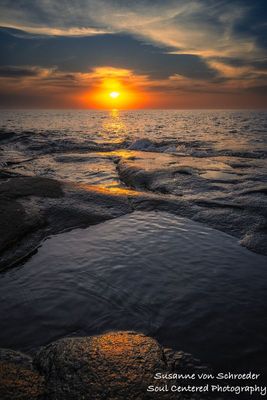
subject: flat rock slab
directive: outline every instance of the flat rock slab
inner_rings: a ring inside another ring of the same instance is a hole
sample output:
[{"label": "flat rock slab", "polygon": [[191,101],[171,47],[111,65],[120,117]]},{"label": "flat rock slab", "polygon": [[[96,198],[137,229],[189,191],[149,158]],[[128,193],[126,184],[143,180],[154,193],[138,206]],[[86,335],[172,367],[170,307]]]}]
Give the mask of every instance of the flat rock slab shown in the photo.
[{"label": "flat rock slab", "polygon": [[99,336],[76,338],[67,338],[61,339],[43,348],[34,356],[33,360],[26,355],[8,350],[0,350],[0,364],[1,368],[0,387],[0,398],[6,400],[42,399],[51,400],[125,400],[150,399],[154,398],[163,399],[199,399],[194,393],[189,396],[171,392],[159,393],[147,392],[148,385],[157,385],[174,384],[173,379],[169,383],[163,380],[157,381],[153,378],[156,372],[196,371],[207,370],[199,361],[187,354],[162,348],[155,339],[133,332],[111,332]]},{"label": "flat rock slab", "polygon": [[98,223],[132,211],[127,194],[119,195],[110,191],[97,190],[91,186],[72,184],[65,184],[55,180],[42,177],[16,176],[7,173],[3,175],[0,170],[0,270],[11,266],[32,252],[43,239],[52,234],[79,226],[86,226]]}]

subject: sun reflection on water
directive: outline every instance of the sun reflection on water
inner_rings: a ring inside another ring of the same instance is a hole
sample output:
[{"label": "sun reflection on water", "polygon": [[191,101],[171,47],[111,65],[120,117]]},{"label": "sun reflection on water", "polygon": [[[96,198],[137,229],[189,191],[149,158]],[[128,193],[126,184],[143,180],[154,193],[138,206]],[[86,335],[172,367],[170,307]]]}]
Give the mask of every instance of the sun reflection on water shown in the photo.
[{"label": "sun reflection on water", "polygon": [[122,119],[120,111],[117,109],[113,109],[109,111],[108,116],[103,122],[102,127],[103,125],[104,135],[107,136],[107,135],[113,140],[111,141],[115,143],[120,141],[122,136],[124,136],[126,128],[125,124]]}]

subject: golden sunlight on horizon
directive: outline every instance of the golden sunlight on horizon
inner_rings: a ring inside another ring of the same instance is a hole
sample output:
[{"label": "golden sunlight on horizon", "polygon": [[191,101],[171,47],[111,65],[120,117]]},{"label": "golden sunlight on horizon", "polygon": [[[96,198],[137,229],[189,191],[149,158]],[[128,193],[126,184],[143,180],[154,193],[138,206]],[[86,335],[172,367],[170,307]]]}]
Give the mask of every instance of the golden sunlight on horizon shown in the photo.
[{"label": "golden sunlight on horizon", "polygon": [[92,79],[95,83],[90,92],[84,93],[82,100],[89,108],[104,109],[135,109],[144,106],[147,101],[147,93],[145,93],[139,77],[133,74],[132,70],[110,67],[97,67],[88,77],[88,79]]},{"label": "golden sunlight on horizon", "polygon": [[139,95],[135,92],[129,90],[129,89],[124,88],[119,91],[114,91],[116,90],[110,91],[111,90],[103,91],[101,90],[93,92],[90,96],[86,95],[87,99],[94,108],[101,109],[128,109],[132,107],[135,108],[139,105],[142,100],[141,95],[139,101]]}]

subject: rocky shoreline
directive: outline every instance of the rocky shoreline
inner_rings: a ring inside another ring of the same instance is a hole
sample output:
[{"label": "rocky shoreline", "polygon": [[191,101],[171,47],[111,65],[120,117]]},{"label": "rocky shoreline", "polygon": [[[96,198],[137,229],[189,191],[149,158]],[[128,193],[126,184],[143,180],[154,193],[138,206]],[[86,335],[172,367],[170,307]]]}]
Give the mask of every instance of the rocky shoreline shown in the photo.
[{"label": "rocky shoreline", "polygon": [[175,351],[161,347],[155,339],[135,332],[121,331],[123,332],[110,332],[98,336],[61,339],[42,348],[31,357],[16,351],[4,349],[0,349],[0,396],[2,400],[100,400],[104,399],[113,400],[129,400],[158,398],[159,399],[202,399],[200,394],[181,394],[169,392],[151,393],[147,391],[148,385],[173,385],[178,383],[174,380],[169,381],[163,378],[159,381],[155,381],[154,376],[156,372],[169,373],[207,372],[209,369],[192,356],[181,351]]},{"label": "rocky shoreline", "polygon": [[69,185],[64,184],[52,179],[37,177],[9,176],[6,174],[0,185],[0,217],[1,221],[0,234],[0,250],[1,254],[0,267],[2,269],[12,265],[35,250],[39,243],[48,235],[57,233],[78,226],[86,226],[100,222],[123,214],[130,211],[130,208],[126,201],[115,200],[111,198],[106,202],[101,193],[94,193]]},{"label": "rocky shoreline", "polygon": [[50,235],[55,234],[78,227],[85,227],[130,213],[136,209],[147,211],[157,209],[168,211],[179,209],[176,199],[165,200],[156,195],[120,188],[113,190],[82,184],[67,183],[48,178],[35,176],[24,176],[5,171],[1,171],[0,178],[0,270],[10,267],[18,263],[35,251],[42,240]]},{"label": "rocky shoreline", "polygon": [[[185,198],[168,194],[157,193],[134,184],[126,178],[126,171],[122,172],[123,162],[121,161],[118,166],[122,181],[127,181],[128,188],[124,186],[107,188],[80,183],[66,182],[39,176],[24,176],[8,170],[0,170],[0,270],[13,266],[34,252],[42,241],[48,236],[79,227],[86,227],[92,225],[133,212],[134,210],[145,211],[157,210],[164,211],[185,217],[201,222],[237,237],[241,239],[240,243],[250,249],[262,254],[267,254],[266,241],[265,242],[266,232],[264,223],[257,222],[260,216],[251,216],[251,225],[248,224],[248,216],[242,208],[232,204],[228,207],[207,201],[202,204],[200,200],[189,201]],[[254,225],[258,225],[252,235],[251,230]],[[134,174],[139,176],[141,172],[137,170]]]}]

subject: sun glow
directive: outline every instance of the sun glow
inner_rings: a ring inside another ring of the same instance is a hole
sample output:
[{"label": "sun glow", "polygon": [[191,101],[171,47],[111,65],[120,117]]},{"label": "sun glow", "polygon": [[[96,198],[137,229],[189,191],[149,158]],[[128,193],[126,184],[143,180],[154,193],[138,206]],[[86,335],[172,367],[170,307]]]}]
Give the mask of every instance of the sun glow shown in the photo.
[{"label": "sun glow", "polygon": [[120,95],[120,93],[115,91],[114,91],[110,93],[109,92],[109,96],[114,99],[118,98]]},{"label": "sun glow", "polygon": [[147,96],[143,89],[147,78],[144,76],[136,76],[131,70],[109,67],[97,67],[88,76],[93,83],[91,90],[84,95],[83,96],[83,101],[87,103],[91,108],[102,109],[131,109],[142,108],[147,101]]},{"label": "sun glow", "polygon": [[104,81],[97,91],[90,96],[90,97],[93,102],[98,108],[117,109],[127,109],[132,107],[138,102],[138,97],[137,93],[132,90],[124,84],[122,84],[119,80],[117,81],[113,80],[112,82],[108,81]]}]

